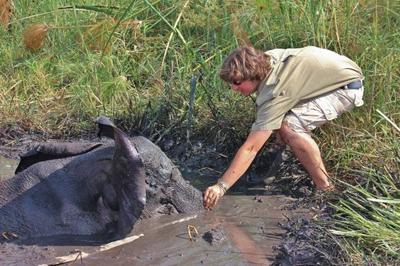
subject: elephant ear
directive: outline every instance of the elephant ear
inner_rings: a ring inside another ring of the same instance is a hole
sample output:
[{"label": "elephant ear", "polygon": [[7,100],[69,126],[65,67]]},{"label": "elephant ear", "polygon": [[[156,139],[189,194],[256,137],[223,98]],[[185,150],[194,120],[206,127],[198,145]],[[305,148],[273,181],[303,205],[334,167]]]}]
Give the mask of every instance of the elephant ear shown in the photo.
[{"label": "elephant ear", "polygon": [[15,171],[15,175],[16,174],[39,162],[63,158],[70,157],[86,153],[91,151],[101,146],[101,143],[69,143],[65,142],[61,143],[53,143],[42,143],[37,145],[32,149],[20,156],[20,161]]},{"label": "elephant ear", "polygon": [[134,224],[139,218],[143,210],[146,203],[146,189],[145,178],[146,178],[144,166],[137,150],[129,140],[128,136],[121,130],[114,125],[107,117],[102,116],[96,119],[99,129],[98,135],[113,138],[115,143],[115,148],[112,165],[112,176],[110,176],[110,182],[116,192],[118,205],[118,235],[121,237],[129,233],[132,229]]}]

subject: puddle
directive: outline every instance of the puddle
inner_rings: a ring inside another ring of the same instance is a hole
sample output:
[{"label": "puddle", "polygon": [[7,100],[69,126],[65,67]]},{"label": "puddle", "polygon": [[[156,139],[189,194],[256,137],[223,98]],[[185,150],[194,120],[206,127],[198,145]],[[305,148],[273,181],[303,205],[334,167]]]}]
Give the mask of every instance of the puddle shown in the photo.
[{"label": "puddle", "polygon": [[[19,246],[19,249],[10,248],[10,244],[0,244],[0,251],[1,255],[0,263],[6,265],[11,263],[42,264],[54,264],[59,263],[66,259],[70,261],[70,265],[80,262],[81,256],[84,265],[224,265],[271,265],[276,255],[274,247],[282,241],[284,233],[278,223],[286,220],[286,217],[304,216],[307,211],[300,209],[293,211],[282,211],[283,207],[290,203],[293,199],[280,195],[251,196],[245,195],[226,195],[215,210],[202,212],[196,215],[174,215],[140,221],[135,227],[131,235],[139,236],[133,241],[119,244],[114,247],[96,246]],[[215,228],[222,229],[225,238],[217,243],[212,245],[203,238],[204,234]],[[188,225],[195,227],[199,236],[193,235],[193,241],[189,238]]]},{"label": "puddle", "polygon": [[0,155],[0,181],[12,177],[14,174],[14,172],[18,164],[18,160],[13,159],[9,159],[4,157]]}]

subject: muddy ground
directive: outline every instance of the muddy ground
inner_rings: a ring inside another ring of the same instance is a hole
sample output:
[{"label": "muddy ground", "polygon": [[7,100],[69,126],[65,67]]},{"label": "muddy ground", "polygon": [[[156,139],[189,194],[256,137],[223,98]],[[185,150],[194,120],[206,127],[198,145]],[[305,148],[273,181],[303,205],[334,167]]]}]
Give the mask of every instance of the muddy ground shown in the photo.
[{"label": "muddy ground", "polygon": [[[171,215],[138,222],[129,236],[123,242],[111,243],[107,245],[88,238],[87,245],[74,245],[74,238],[66,237],[62,241],[65,245],[52,245],[53,239],[34,240],[29,244],[3,240],[0,244],[0,265],[56,265],[62,264],[97,265],[242,265],[330,265],[337,254],[335,244],[327,243],[324,229],[318,225],[318,221],[329,219],[329,209],[326,203],[326,196],[315,193],[309,178],[288,149],[279,154],[279,146],[266,147],[248,172],[223,198],[214,210],[201,212],[196,215]],[[171,140],[164,140],[159,145],[179,167],[186,180],[202,191],[208,186],[214,183],[230,162],[232,155],[221,152],[216,148],[199,141],[193,141],[189,144]],[[0,148],[0,178],[10,177],[17,164],[18,154],[24,152],[37,141],[44,141],[44,136],[23,136],[16,140],[2,141]]]}]

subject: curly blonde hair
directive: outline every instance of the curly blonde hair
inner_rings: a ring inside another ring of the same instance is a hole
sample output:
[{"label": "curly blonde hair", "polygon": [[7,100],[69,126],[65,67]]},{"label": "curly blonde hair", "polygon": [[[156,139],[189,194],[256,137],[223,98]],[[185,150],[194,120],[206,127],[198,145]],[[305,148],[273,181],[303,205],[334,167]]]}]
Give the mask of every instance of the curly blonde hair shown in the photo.
[{"label": "curly blonde hair", "polygon": [[229,83],[240,82],[246,80],[263,80],[271,70],[270,60],[270,56],[259,50],[258,50],[251,46],[244,46],[236,49],[225,59],[220,70],[220,78]]}]

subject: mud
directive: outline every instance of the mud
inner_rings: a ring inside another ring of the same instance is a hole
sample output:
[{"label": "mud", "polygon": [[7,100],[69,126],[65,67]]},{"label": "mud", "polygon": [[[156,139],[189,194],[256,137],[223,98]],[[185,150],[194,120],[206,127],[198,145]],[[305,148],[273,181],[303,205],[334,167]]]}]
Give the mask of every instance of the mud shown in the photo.
[{"label": "mud", "polygon": [[17,166],[18,162],[17,160],[8,158],[5,157],[0,155],[0,180],[3,180],[12,177]]},{"label": "mud", "polygon": [[[60,263],[90,265],[238,265],[327,265],[329,261],[323,250],[327,246],[316,246],[315,240],[320,237],[320,228],[315,227],[313,218],[326,211],[323,201],[316,199],[310,180],[287,150],[273,173],[265,174],[274,157],[272,148],[258,160],[257,167],[253,167],[222,199],[215,210],[201,212],[194,216],[174,214],[161,216],[157,218],[139,221],[130,235],[123,242],[100,245],[95,238],[88,238],[86,245],[74,245],[74,239],[68,238],[36,240],[31,243],[7,242],[0,243],[0,265],[38,265],[42,264],[55,265]],[[201,190],[214,183],[229,163],[231,155],[222,153],[199,142],[195,143],[190,146],[169,141],[169,147],[163,143],[159,143],[179,167],[185,179]],[[26,144],[0,148],[0,153],[9,157],[0,159],[1,169],[0,177],[6,178],[17,162],[10,159],[26,148]],[[62,245],[52,245],[52,242],[65,243]]]},{"label": "mud", "polygon": [[212,228],[212,229],[208,231],[203,234],[202,238],[211,245],[217,245],[223,242],[224,241],[226,241],[226,235],[225,231],[222,226],[217,226],[216,228]]},{"label": "mud", "polygon": [[[58,264],[68,257],[71,265],[76,258],[80,261],[79,254],[83,254],[82,262],[86,265],[124,265],[128,264],[137,265],[208,265],[212,264],[225,265],[268,265],[272,263],[278,252],[275,248],[282,240],[285,230],[280,227],[278,222],[289,217],[303,216],[306,211],[301,210],[282,212],[281,208],[294,200],[283,196],[260,196],[264,202],[254,202],[254,197],[240,194],[225,196],[216,209],[212,211],[205,211],[194,216],[171,215],[153,219],[143,220],[136,225],[131,235],[142,236],[134,241],[120,245],[108,250],[101,251],[101,246],[92,245],[82,246],[67,245],[61,246],[18,245],[6,243],[0,244],[1,265],[11,265],[15,263],[19,265],[48,264]],[[208,232],[224,230],[224,239],[216,245],[212,245],[200,236]],[[199,234],[191,240],[188,233],[188,225],[195,227]]]}]

